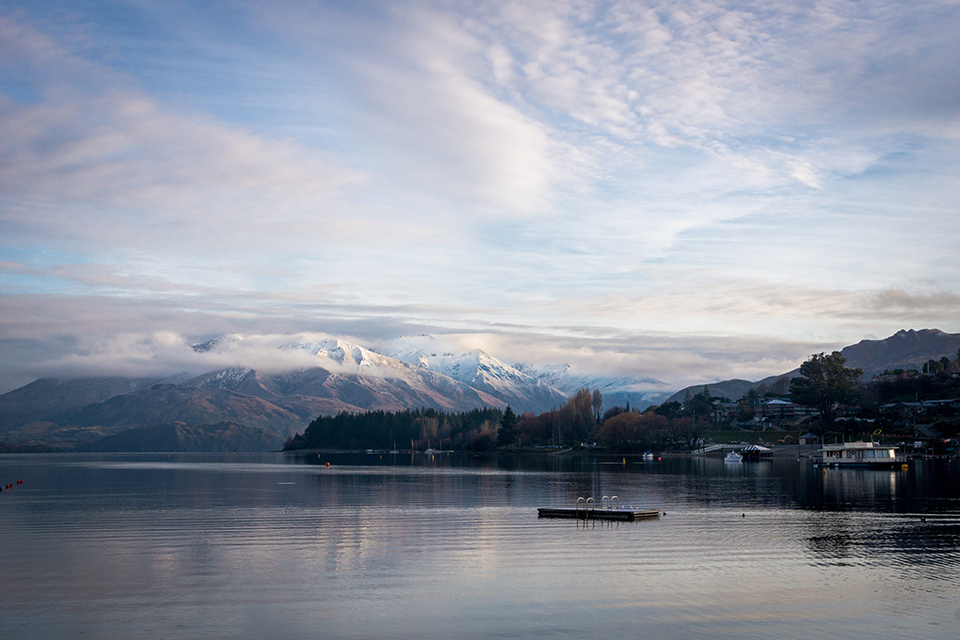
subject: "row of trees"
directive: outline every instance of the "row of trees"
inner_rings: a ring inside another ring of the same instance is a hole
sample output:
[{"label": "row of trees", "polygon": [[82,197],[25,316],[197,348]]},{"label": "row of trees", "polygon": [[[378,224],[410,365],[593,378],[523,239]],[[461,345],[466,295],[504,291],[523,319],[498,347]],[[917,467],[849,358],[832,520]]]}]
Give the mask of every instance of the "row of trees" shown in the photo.
[{"label": "row of trees", "polygon": [[656,449],[691,449],[696,447],[709,426],[710,405],[706,397],[699,393],[688,408],[675,401],[648,408],[645,412],[634,411],[628,407],[614,407],[602,412],[602,393],[598,390],[580,389],[563,407],[539,414],[525,413],[517,419],[516,426],[509,429],[501,428],[498,441],[501,446],[577,446],[586,442],[597,442],[606,448],[622,452]]},{"label": "row of trees", "polygon": [[602,396],[600,392],[581,389],[560,408],[539,414],[527,413],[518,417],[509,405],[505,410],[487,408],[461,413],[449,413],[433,409],[406,410],[398,412],[373,411],[361,413],[342,412],[334,416],[320,416],[309,425],[302,435],[298,434],[284,445],[288,450],[309,448],[380,449],[411,445],[419,450],[431,446],[454,450],[487,451],[506,446],[571,445],[595,438],[602,411]]},{"label": "row of trees", "polygon": [[958,358],[956,362],[951,361],[948,357],[945,356],[938,360],[931,359],[922,365],[922,373],[931,374],[937,374],[955,372],[960,369],[957,365],[960,361],[960,351],[958,351]]},{"label": "row of trees", "polygon": [[597,424],[602,410],[602,396],[598,389],[593,392],[582,388],[576,393],[560,408],[538,414],[525,413],[519,418],[516,433],[516,440],[501,437],[501,442],[506,445],[555,445],[574,444],[592,440],[596,433]]},{"label": "row of trees", "polygon": [[680,449],[691,450],[698,446],[704,433],[710,426],[707,418],[697,418],[690,416],[680,416],[669,418],[657,412],[657,407],[642,413],[627,411],[618,414],[604,421],[598,432],[598,440],[605,447],[620,452],[630,452],[650,450]]},{"label": "row of trees", "polygon": [[496,408],[475,409],[468,412],[450,413],[428,408],[395,412],[375,411],[359,413],[342,412],[334,416],[320,416],[310,423],[302,435],[298,434],[284,445],[287,450],[314,448],[349,449],[386,449],[399,446],[405,449],[408,443],[419,450],[429,446],[480,451],[493,450],[497,445],[497,434],[504,416],[514,413],[508,408],[506,412]]},{"label": "row of trees", "polygon": [[600,390],[580,389],[561,407],[540,414],[528,413],[519,416],[508,406],[503,412],[498,409],[478,409],[463,413],[448,413],[432,409],[408,410],[397,412],[374,411],[362,413],[343,412],[334,416],[320,416],[309,425],[302,435],[298,434],[284,445],[287,450],[311,448],[380,449],[411,446],[420,450],[432,446],[450,450],[490,451],[499,448],[550,446],[576,447],[583,443],[596,441],[617,451],[632,451],[644,449],[694,448],[708,425],[706,410],[697,417],[678,403],[668,403],[639,414],[628,407],[615,407],[604,413]]}]

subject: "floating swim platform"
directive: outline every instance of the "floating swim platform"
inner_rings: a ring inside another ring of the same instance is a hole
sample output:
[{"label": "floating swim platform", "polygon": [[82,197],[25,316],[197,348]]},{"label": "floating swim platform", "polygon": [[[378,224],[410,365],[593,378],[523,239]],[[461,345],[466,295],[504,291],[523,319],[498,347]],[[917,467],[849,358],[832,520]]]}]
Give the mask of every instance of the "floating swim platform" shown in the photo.
[{"label": "floating swim platform", "polygon": [[588,509],[571,507],[544,507],[538,509],[538,516],[542,518],[574,518],[590,520],[606,520],[633,521],[639,519],[648,519],[659,518],[662,513],[658,510],[638,510],[631,508],[601,509],[593,508]]},{"label": "floating swim platform", "polygon": [[587,498],[581,497],[577,499],[575,507],[544,507],[538,508],[538,517],[545,518],[571,518],[589,520],[606,520],[633,521],[639,519],[646,519],[659,518],[661,514],[660,510],[640,509],[633,507],[620,507],[618,496],[602,496],[599,509],[597,508],[595,499],[591,497]]}]

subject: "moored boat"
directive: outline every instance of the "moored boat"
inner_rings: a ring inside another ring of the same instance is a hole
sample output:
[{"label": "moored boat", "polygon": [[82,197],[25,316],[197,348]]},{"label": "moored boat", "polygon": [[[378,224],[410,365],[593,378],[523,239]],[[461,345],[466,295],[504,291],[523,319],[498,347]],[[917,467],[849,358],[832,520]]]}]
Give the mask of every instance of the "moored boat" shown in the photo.
[{"label": "moored boat", "polygon": [[725,457],[723,461],[733,463],[742,462],[743,456],[736,452],[729,452]]},{"label": "moored boat", "polygon": [[856,441],[823,445],[821,450],[819,462],[825,466],[846,467],[877,468],[892,468],[900,465],[904,462],[898,454],[898,447],[890,445],[883,445],[873,442]]},{"label": "moored boat", "polygon": [[739,453],[744,461],[755,461],[768,460],[772,457],[773,453],[772,449],[757,444],[753,444],[742,448]]}]

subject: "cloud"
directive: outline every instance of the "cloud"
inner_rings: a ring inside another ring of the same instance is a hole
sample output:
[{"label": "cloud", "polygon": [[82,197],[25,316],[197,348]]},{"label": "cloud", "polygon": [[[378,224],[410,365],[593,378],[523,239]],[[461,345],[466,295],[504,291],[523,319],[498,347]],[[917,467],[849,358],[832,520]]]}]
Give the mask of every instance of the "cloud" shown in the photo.
[{"label": "cloud", "polygon": [[[760,3],[732,6],[689,0],[680,2],[554,3],[488,3],[482,16],[469,22],[497,55],[497,83],[545,113],[558,111],[588,127],[583,130],[629,155],[637,154],[637,142],[668,148],[686,147],[723,159],[731,168],[754,167],[739,177],[731,171],[729,178],[742,181],[764,175],[766,184],[775,185],[791,178],[818,189],[822,181],[814,176],[831,167],[827,156],[818,152],[823,134],[854,137],[874,135],[894,119],[908,130],[936,136],[935,128],[960,121],[960,111],[944,97],[954,94],[960,84],[946,69],[958,61],[957,47],[945,23],[958,25],[957,9],[933,1],[914,5],[877,5],[782,3],[775,8]],[[781,140],[777,156],[767,154],[771,133],[796,130],[798,126],[813,135],[800,143]],[[600,162],[610,158],[582,135],[579,147]],[[947,107],[934,116],[926,105],[929,101]],[[901,92],[902,81],[918,90]]]},{"label": "cloud", "polygon": [[509,363],[540,364],[569,364],[578,372],[633,376],[651,376],[665,381],[668,388],[676,389],[695,384],[733,378],[755,380],[792,370],[809,354],[846,346],[841,342],[823,342],[785,339],[777,337],[735,336],[712,334],[681,334],[655,331],[639,332],[608,327],[603,332],[586,332],[580,335],[551,331],[554,327],[517,327],[511,331],[465,334],[452,333],[434,336],[431,341],[439,348],[448,348],[453,351],[479,348]]},{"label": "cloud", "polygon": [[[529,311],[420,307],[412,305],[377,308],[347,300],[316,303],[307,297],[276,296],[251,299],[205,296],[192,298],[186,307],[181,297],[142,299],[119,297],[4,296],[0,310],[6,320],[0,327],[0,351],[10,386],[43,376],[102,375],[167,376],[186,371],[195,374],[227,367],[244,366],[270,371],[315,364],[303,351],[280,351],[280,347],[293,342],[318,342],[335,335],[364,346],[375,346],[403,334],[432,333],[439,348],[462,351],[480,348],[507,362],[543,364],[570,363],[580,371],[656,377],[676,386],[732,377],[759,378],[792,369],[809,353],[845,346],[863,338],[863,325],[855,314],[845,319],[843,303],[856,303],[855,296],[805,296],[757,287],[755,291],[731,291],[728,299],[714,298],[711,309],[699,308],[682,295],[634,300],[619,298],[581,300],[549,305],[532,316]],[[234,336],[212,352],[197,355],[188,346],[218,335]],[[816,334],[810,334],[804,314],[839,315]],[[701,322],[680,322],[683,313],[696,318],[706,312],[715,329],[704,333]],[[900,315],[886,320],[890,334],[902,327]],[[587,308],[594,308],[594,315],[580,313]],[[943,317],[957,317],[946,309]]]},{"label": "cloud", "polygon": [[[461,16],[434,6],[412,3],[388,7],[376,12],[305,5],[298,3],[282,3],[259,15],[278,33],[296,37],[304,48],[326,63],[324,81],[336,84],[353,106],[348,118],[354,143],[374,156],[384,185],[406,199],[426,190],[444,208],[444,217],[543,213],[551,206],[552,192],[573,176],[566,155],[572,151],[555,133],[550,124],[491,90],[476,62],[487,54],[483,43],[464,27]],[[432,203],[413,200],[424,207]]]},{"label": "cloud", "polygon": [[955,316],[960,316],[960,296],[955,293],[943,291],[929,292],[908,292],[901,289],[888,289],[871,294],[868,298],[869,304],[874,311],[891,315],[899,318],[915,320],[926,318],[933,314],[951,314]]},{"label": "cloud", "polygon": [[817,178],[812,164],[808,162],[802,162],[796,161],[791,163],[792,169],[790,173],[791,177],[808,186],[819,189],[823,189]]},{"label": "cloud", "polygon": [[[276,228],[299,227],[303,230],[336,225],[335,193],[360,179],[360,173],[343,169],[288,140],[272,139],[224,126],[201,114],[181,112],[139,92],[127,78],[86,59],[39,32],[8,18],[0,18],[0,38],[4,43],[4,53],[19,65],[23,74],[32,77],[37,99],[20,103],[0,93],[0,188],[6,200],[4,224],[15,224],[37,237],[83,242],[85,246],[117,243],[157,246],[157,240],[182,242],[191,238],[203,246],[259,244],[277,237]],[[278,240],[290,240],[286,232]]]},{"label": "cloud", "polygon": [[[915,324],[956,331],[958,184],[960,5],[953,3],[750,2],[473,2],[417,0],[399,3],[236,3],[230,22],[196,4],[175,2],[123,12],[93,3],[49,16],[26,4],[0,21],[0,332],[8,372],[49,372],[70,353],[85,363],[180,363],[178,351],[155,336],[286,335],[315,330],[371,341],[416,331],[456,335],[457,344],[487,346],[493,355],[679,378],[722,371],[760,373],[812,352],[802,345],[840,346]],[[751,344],[770,346],[772,355],[751,351]]]},{"label": "cloud", "polygon": [[[267,375],[318,366],[337,372],[364,374],[366,370],[350,360],[340,361],[326,353],[338,344],[337,339],[326,333],[302,332],[287,334],[229,334],[217,337],[211,347],[201,350],[194,349],[197,340],[173,331],[157,330],[139,332],[77,333],[66,343],[62,342],[18,373],[26,378],[45,377],[78,377],[101,376],[154,377],[191,376],[233,368],[251,368]],[[0,340],[0,349],[9,352],[23,348],[24,340]],[[358,342],[355,338],[343,337],[350,343]]]},{"label": "cloud", "polygon": [[[822,345],[778,340],[728,339],[719,342],[714,336],[674,336],[653,333],[642,335],[624,333],[601,339],[551,335],[530,328],[520,331],[478,334],[450,333],[436,335],[430,342],[437,348],[458,352],[480,348],[509,363],[548,364],[571,364],[577,372],[665,377],[669,389],[730,377],[759,378],[794,368],[808,352],[823,350]],[[40,377],[128,376],[162,378],[181,375],[195,375],[237,367],[248,367],[269,374],[316,366],[362,374],[364,369],[314,355],[312,350],[289,346],[301,344],[326,344],[336,341],[329,333],[300,332],[287,334],[251,333],[223,335],[211,351],[196,352],[191,346],[197,339],[170,330],[110,333],[84,333],[30,347],[25,339],[0,339],[0,354],[31,353],[31,363],[18,369],[6,368],[0,378],[0,390],[7,391]],[[347,336],[346,341],[368,347],[390,343]]]}]

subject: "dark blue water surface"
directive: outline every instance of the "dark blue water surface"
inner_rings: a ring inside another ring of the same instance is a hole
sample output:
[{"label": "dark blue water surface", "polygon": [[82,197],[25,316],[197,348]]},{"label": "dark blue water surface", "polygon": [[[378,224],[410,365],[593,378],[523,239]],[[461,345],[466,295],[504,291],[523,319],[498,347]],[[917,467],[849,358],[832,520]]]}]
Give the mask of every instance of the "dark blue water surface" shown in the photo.
[{"label": "dark blue water surface", "polygon": [[[4,638],[383,638],[804,637],[960,637],[960,467],[955,463],[917,463],[898,471],[818,469],[795,459],[729,465],[718,459],[675,458],[647,463],[619,458],[550,456],[492,457],[314,453],[306,455],[170,454],[0,455],[0,486],[23,481],[0,495],[0,636]],[[578,496],[617,495],[622,504],[665,511],[663,518],[629,523],[581,523],[537,518],[537,506],[572,506]]]}]

